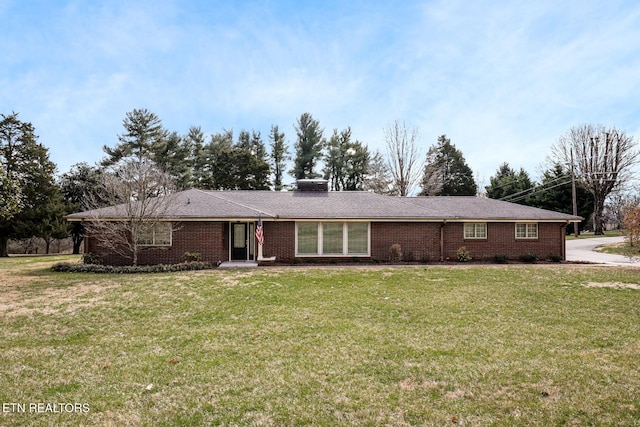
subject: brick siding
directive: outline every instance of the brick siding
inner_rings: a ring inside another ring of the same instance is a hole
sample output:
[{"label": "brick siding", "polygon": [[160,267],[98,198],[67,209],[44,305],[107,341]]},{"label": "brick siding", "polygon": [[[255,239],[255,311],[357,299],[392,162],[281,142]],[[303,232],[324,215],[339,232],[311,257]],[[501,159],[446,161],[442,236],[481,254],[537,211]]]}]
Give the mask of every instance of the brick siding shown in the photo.
[{"label": "brick siding", "polygon": [[[515,239],[515,223],[487,223],[487,239],[464,239],[464,223],[427,223],[371,222],[371,258],[382,262],[390,260],[390,249],[393,244],[400,244],[404,261],[417,261],[438,262],[441,257],[440,242],[441,226],[444,240],[444,248],[443,259],[456,261],[458,247],[465,246],[474,260],[492,259],[496,254],[505,254],[511,259],[516,259],[522,255],[532,253],[543,259],[553,255],[565,258],[564,243],[565,223],[538,223],[538,239]],[[185,252],[196,252],[201,254],[203,261],[214,262],[229,260],[229,222],[184,222],[177,225],[178,229],[173,232],[173,246],[148,249],[139,253],[139,265],[162,264],[180,263]],[[275,256],[277,261],[287,261],[295,258],[295,221],[263,221],[265,244],[263,248],[263,257]],[[98,246],[95,238],[87,237],[85,251],[101,256],[105,264],[116,265],[124,265],[131,264],[131,259],[108,253]],[[337,260],[351,260],[351,257],[342,257]]]},{"label": "brick siding", "polygon": [[[138,256],[138,265],[173,264],[182,262],[185,251],[201,253],[202,261],[211,262],[225,261],[229,259],[228,238],[228,222],[182,222],[175,225],[176,229],[173,233],[172,240],[172,246],[166,247],[149,248],[141,251]],[[104,263],[110,265],[131,265],[131,258],[127,258],[106,251],[99,246],[95,238],[88,237],[86,242],[85,251],[101,257]]]}]

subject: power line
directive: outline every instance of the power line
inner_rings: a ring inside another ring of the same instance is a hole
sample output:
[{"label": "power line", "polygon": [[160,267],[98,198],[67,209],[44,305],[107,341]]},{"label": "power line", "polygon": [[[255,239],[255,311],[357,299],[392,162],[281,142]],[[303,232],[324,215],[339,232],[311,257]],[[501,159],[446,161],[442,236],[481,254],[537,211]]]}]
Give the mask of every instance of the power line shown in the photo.
[{"label": "power line", "polygon": [[506,200],[505,201],[511,202],[515,202],[526,199],[528,197],[532,195],[536,194],[564,185],[571,183],[571,180],[563,182],[550,187],[541,188],[529,194],[523,195],[512,199]]},{"label": "power line", "polygon": [[[535,189],[541,187],[539,186],[534,186],[516,193],[513,193],[505,196],[499,199],[499,200],[508,201],[510,201],[506,199],[509,199],[531,191],[534,191]],[[567,179],[566,175],[561,177],[555,178],[543,184],[545,186],[553,183],[563,179]]]}]

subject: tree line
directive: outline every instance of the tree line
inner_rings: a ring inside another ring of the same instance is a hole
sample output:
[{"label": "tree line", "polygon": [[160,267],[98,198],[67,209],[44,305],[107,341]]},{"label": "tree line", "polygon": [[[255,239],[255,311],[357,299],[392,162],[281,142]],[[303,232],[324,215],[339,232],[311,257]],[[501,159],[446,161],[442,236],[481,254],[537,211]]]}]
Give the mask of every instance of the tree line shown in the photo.
[{"label": "tree line", "polygon": [[[185,136],[166,129],[157,115],[147,109],[133,109],[123,120],[123,133],[118,135],[115,146],[103,146],[104,157],[98,164],[78,163],[56,178],[56,164],[50,161],[47,148],[39,142],[33,124],[19,120],[19,114],[0,115],[0,256],[7,256],[8,239],[40,237],[49,245],[53,240],[72,236],[75,254],[79,251],[84,231],[81,224],[64,222],[64,215],[91,207],[104,206],[117,201],[104,193],[104,180],[116,176],[127,161],[149,161],[170,178],[173,191],[191,188],[222,190],[287,190],[286,175],[295,179],[326,178],[332,191],[367,191],[400,196],[471,196],[482,193],[462,153],[444,134],[422,155],[418,130],[396,120],[383,129],[385,143],[384,150],[371,153],[367,145],[354,137],[350,128],[334,130],[328,135],[310,113],[302,113],[294,125],[295,137],[291,153],[284,131],[272,124],[266,143],[259,131],[240,130],[236,135],[231,129],[206,136],[200,127],[192,126]],[[605,200],[626,182],[638,155],[633,138],[616,129],[590,125],[575,126],[552,146],[552,160],[540,183],[533,182],[524,170],[515,171],[506,162],[501,164],[485,190],[488,197],[571,213],[571,190],[568,177],[573,176],[577,183],[578,214],[588,219],[593,211],[595,232],[601,223]]]}]

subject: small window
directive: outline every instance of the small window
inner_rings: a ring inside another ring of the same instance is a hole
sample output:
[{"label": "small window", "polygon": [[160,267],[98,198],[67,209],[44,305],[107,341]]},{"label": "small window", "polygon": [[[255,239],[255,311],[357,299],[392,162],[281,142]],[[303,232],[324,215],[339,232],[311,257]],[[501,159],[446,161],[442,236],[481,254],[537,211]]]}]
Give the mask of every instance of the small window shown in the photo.
[{"label": "small window", "polygon": [[138,245],[149,246],[171,246],[172,242],[172,224],[168,222],[161,222],[159,223],[151,224],[143,229],[140,234],[138,240]]},{"label": "small window", "polygon": [[487,227],[486,223],[464,223],[464,239],[486,239],[487,235]]},{"label": "small window", "polygon": [[516,239],[538,239],[538,223],[516,223]]}]

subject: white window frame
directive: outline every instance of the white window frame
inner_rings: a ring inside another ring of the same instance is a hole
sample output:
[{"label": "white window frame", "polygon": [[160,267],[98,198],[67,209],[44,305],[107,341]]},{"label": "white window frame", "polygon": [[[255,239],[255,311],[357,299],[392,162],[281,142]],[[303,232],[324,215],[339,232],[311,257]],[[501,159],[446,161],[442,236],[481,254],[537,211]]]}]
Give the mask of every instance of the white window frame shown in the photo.
[{"label": "white window frame", "polygon": [[[529,240],[534,239],[538,239],[539,234],[539,230],[538,223],[515,223],[515,238],[520,240],[529,239]],[[524,226],[524,236],[518,236],[518,226]]]},{"label": "white window frame", "polygon": [[[138,243],[139,246],[160,246],[167,247],[172,246],[173,227],[171,222],[160,222],[153,224],[151,231],[152,235],[152,243]],[[169,236],[168,243],[158,243],[157,240],[156,233],[160,234],[161,231],[158,231],[156,228],[160,226],[167,226],[168,228]]]},{"label": "white window frame", "polygon": [[[298,257],[370,257],[371,249],[371,226],[370,222],[360,221],[296,221],[295,226],[295,256]],[[343,228],[342,237],[343,241],[341,254],[332,253],[326,254],[323,253],[323,225],[328,223],[341,223]],[[299,224],[308,222],[317,223],[318,228],[317,237],[318,235],[316,253],[312,254],[304,253],[299,253],[298,246],[298,228]],[[367,224],[367,253],[349,253],[348,242],[348,225],[352,223],[360,223]]]},{"label": "white window frame", "polygon": [[[477,239],[486,240],[487,238],[487,222],[474,222],[472,223],[464,223],[463,230],[463,236],[465,240]],[[485,235],[479,235],[478,230],[482,229]],[[470,232],[472,230],[472,236],[467,235],[468,227]]]}]

